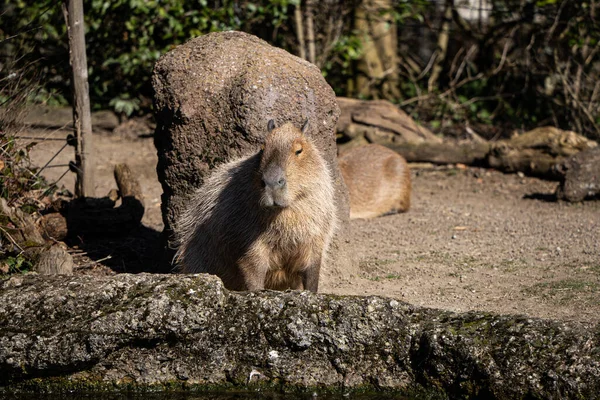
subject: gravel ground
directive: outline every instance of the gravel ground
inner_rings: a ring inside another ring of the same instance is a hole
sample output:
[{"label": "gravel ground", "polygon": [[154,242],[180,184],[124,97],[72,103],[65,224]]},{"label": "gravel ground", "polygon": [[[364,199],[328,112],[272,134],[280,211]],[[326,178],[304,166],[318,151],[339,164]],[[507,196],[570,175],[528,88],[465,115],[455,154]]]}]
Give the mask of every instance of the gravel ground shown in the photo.
[{"label": "gravel ground", "polygon": [[[381,295],[394,297],[413,304],[457,311],[480,310],[566,320],[600,322],[600,201],[575,204],[548,201],[558,184],[532,178],[475,168],[435,167],[428,165],[412,165],[413,188],[412,209],[407,213],[366,220],[355,220],[350,223],[352,247],[356,249],[359,265],[341,273],[324,272],[319,289],[324,292],[349,295]],[[157,157],[149,131],[132,123],[129,132],[95,135],[97,196],[106,195],[115,185],[112,173],[114,163],[126,162],[137,176],[145,196],[146,213],[143,220],[144,228],[125,237],[107,239],[103,241],[71,243],[73,253],[80,266],[78,273],[107,273],[143,270],[151,260],[156,237],[162,228],[160,209],[161,188],[155,172]],[[61,141],[38,141],[31,154],[34,164],[43,166],[62,145]],[[67,133],[35,130],[23,134],[50,137],[65,137]],[[64,172],[64,168],[48,168],[43,174],[53,182]],[[64,164],[73,158],[72,149],[67,148],[52,163]],[[72,174],[68,174],[59,182],[72,191],[74,180]]]}]

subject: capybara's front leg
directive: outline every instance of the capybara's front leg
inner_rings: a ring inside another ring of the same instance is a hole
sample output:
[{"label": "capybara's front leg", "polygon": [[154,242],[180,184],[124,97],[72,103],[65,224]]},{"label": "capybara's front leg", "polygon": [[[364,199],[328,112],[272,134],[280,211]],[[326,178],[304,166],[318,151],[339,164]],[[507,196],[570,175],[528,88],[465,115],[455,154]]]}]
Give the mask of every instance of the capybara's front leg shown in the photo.
[{"label": "capybara's front leg", "polygon": [[315,262],[311,263],[308,267],[300,273],[302,280],[303,287],[305,290],[309,290],[316,293],[318,290],[319,276],[320,274],[321,260],[320,256]]},{"label": "capybara's front leg", "polygon": [[265,288],[265,280],[267,269],[256,265],[248,265],[241,268],[243,280],[243,284],[244,290],[252,291],[261,290]]},{"label": "capybara's front leg", "polygon": [[238,264],[241,278],[243,281],[241,287],[249,291],[261,290],[265,288],[265,280],[268,269],[269,269],[268,264],[265,263],[265,259],[259,251],[255,251],[260,247],[256,246],[252,251],[249,251],[247,255],[240,260]]}]

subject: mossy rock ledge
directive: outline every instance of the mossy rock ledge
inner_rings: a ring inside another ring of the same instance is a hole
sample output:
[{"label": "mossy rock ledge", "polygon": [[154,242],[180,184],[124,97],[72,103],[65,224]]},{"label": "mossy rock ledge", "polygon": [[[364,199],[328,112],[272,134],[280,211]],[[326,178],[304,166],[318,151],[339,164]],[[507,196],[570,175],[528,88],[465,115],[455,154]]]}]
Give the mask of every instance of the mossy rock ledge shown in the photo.
[{"label": "mossy rock ledge", "polygon": [[30,392],[190,390],[236,390],[340,392],[373,391],[433,394],[440,398],[598,398],[600,394],[600,326],[476,312],[461,314],[417,307],[390,298],[341,296],[292,291],[232,292],[226,290],[219,279],[206,275],[122,274],[110,277],[15,276],[0,283],[0,393]]}]

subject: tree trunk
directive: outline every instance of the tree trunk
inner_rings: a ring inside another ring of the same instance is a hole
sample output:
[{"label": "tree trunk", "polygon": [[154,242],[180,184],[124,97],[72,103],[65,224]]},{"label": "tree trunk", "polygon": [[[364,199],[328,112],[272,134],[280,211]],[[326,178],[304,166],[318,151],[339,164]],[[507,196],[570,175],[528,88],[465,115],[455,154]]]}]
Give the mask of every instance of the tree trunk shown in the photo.
[{"label": "tree trunk", "polygon": [[88,73],[85,40],[84,21],[82,0],[66,0],[63,4],[63,10],[68,29],[70,60],[73,71],[74,113],[74,125],[77,139],[76,158],[77,172],[76,195],[80,197],[94,197],[95,193],[93,143],[91,117],[88,81]]},{"label": "tree trunk", "polygon": [[450,27],[452,20],[453,0],[446,0],[445,8],[438,38],[437,47],[434,56],[435,58],[432,70],[428,83],[428,91],[431,93],[437,89],[438,85],[438,81],[443,68],[443,64],[447,54]]},{"label": "tree trunk", "polygon": [[301,3],[299,2],[295,9],[294,13],[296,28],[296,32],[298,43],[299,53],[299,57],[306,60],[306,51],[304,34],[303,17],[302,19]]},{"label": "tree trunk", "polygon": [[391,14],[392,0],[363,0],[361,4],[356,10],[355,19],[355,26],[358,31],[362,41],[363,56],[359,61],[357,66],[358,74],[356,80],[356,90],[358,95],[362,97],[385,98],[391,100],[398,99],[400,95],[399,88],[399,76],[397,70],[397,30]]},{"label": "tree trunk", "polygon": [[312,1],[308,0],[306,4],[306,18],[307,30],[308,52],[308,61],[314,64],[316,59],[315,38],[313,22],[313,18],[314,6]]}]

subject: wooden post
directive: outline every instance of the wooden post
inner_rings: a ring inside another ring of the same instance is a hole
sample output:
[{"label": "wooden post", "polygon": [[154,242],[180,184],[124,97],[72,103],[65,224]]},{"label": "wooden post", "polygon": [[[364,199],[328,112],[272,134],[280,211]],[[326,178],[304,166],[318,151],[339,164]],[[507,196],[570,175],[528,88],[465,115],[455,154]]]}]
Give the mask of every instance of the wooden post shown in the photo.
[{"label": "wooden post", "polygon": [[63,10],[68,30],[70,54],[70,61],[73,72],[74,112],[74,126],[77,140],[76,153],[77,178],[75,191],[78,197],[94,197],[95,193],[94,178],[94,166],[93,143],[88,78],[83,11],[83,0],[63,0]]}]

